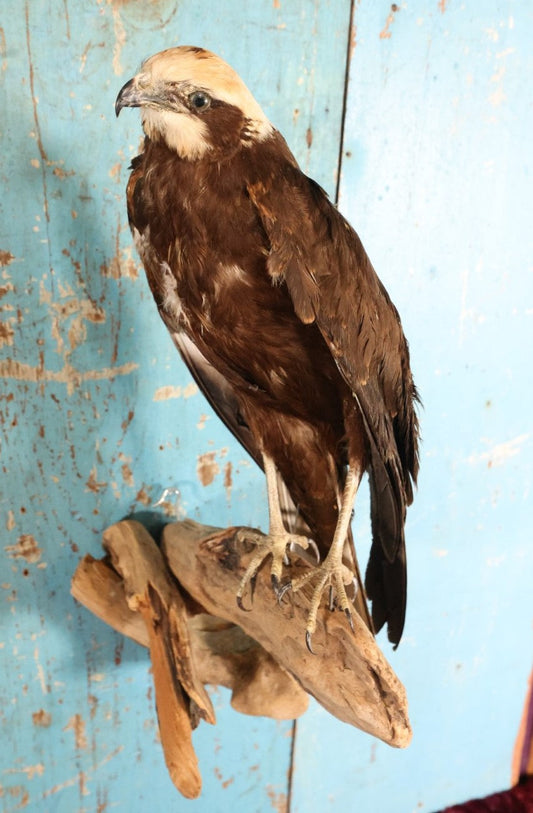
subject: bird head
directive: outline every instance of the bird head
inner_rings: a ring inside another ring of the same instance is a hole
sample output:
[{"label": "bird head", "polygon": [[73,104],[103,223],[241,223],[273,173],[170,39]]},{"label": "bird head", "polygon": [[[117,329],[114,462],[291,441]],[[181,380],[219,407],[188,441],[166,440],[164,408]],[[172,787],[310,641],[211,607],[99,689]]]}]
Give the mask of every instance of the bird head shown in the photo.
[{"label": "bird head", "polygon": [[204,49],[188,46],[182,46],[165,50],[152,56],[142,64],[140,72],[123,86],[116,99],[115,108],[117,116],[124,107],[141,107],[143,128],[150,140],[163,140],[171,150],[175,150],[183,159],[196,160],[205,157],[220,158],[233,153],[241,146],[249,146],[255,141],[265,140],[272,131],[272,126],[248,89],[234,70],[218,56]]}]

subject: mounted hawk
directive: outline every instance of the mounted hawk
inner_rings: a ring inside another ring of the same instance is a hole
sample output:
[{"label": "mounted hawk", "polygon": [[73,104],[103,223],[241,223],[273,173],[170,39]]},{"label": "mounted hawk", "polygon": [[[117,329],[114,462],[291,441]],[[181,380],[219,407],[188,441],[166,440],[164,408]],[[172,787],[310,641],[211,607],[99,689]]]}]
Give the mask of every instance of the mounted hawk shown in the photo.
[{"label": "mounted hawk", "polygon": [[[199,47],[171,47],[145,61],[139,73],[122,87],[116,101],[117,116],[123,107],[140,107],[145,138],[143,152],[133,160],[127,192],[130,225],[159,312],[191,372],[216,412],[266,473],[270,523],[268,536],[257,542],[257,550],[239,588],[238,600],[266,557],[272,555],[272,581],[278,595],[285,587],[280,578],[288,544],[295,539],[302,546],[312,537],[324,560],[292,583],[293,591],[310,582],[314,588],[306,636],[309,644],[323,592],[328,586],[351,621],[351,603],[345,587],[353,576],[359,585],[356,608],[376,632],[387,622],[389,639],[397,645],[404,626],[406,595],[405,519],[418,469],[418,423],[415,408],[417,396],[410,369],[408,348],[397,312],[373,268],[358,237],[318,185],[303,174],[280,133],[272,125],[238,75],[219,57]],[[357,489],[365,471],[369,475],[373,542],[364,585],[373,607],[370,621],[349,527]]]}]

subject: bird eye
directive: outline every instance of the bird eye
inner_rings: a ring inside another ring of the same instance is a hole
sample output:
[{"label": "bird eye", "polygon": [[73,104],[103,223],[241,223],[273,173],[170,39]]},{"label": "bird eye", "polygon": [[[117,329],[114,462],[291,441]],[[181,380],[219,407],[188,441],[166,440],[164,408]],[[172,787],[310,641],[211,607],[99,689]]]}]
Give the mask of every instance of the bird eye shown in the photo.
[{"label": "bird eye", "polygon": [[211,102],[211,97],[206,93],[202,91],[195,91],[189,95],[189,101],[192,108],[199,111],[206,110],[210,106]]}]

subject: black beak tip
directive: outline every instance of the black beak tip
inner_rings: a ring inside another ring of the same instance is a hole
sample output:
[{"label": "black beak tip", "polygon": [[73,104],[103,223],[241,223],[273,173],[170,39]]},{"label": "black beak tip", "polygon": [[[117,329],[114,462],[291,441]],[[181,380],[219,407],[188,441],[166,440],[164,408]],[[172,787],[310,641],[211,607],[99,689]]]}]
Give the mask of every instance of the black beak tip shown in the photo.
[{"label": "black beak tip", "polygon": [[125,83],[119,92],[116,99],[115,104],[115,111],[116,117],[118,117],[122,109],[127,106],[132,106],[131,103],[132,92],[135,80],[131,79]]}]

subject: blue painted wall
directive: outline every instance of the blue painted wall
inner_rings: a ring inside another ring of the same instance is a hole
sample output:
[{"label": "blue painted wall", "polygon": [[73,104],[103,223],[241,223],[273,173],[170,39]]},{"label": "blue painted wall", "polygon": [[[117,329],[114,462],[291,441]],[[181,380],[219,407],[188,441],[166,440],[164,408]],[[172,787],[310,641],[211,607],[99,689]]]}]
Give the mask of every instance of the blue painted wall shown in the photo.
[{"label": "blue painted wall", "polygon": [[[215,693],[218,723],[194,734],[204,780],[203,798],[191,804],[177,796],[167,777],[157,737],[147,653],[111,632],[70,599],[69,580],[82,553],[99,555],[101,530],[131,511],[146,508],[167,484],[180,486],[183,511],[210,524],[266,524],[263,480],[190,383],[155,311],[127,229],[123,196],[128,162],[139,146],[140,128],[135,112],[114,121],[113,98],[145,56],[175,43],[201,44],[225,56],[242,75],[307,170],[334,195],[339,164],[350,3],[301,0],[208,3],[191,0],[34,0],[16,4],[0,0],[1,175],[0,222],[0,440],[2,544],[0,548],[0,801],[3,810],[62,811],[153,810],[286,810],[293,726],[239,716],[230,709],[226,691]],[[340,207],[356,227],[402,315],[424,404],[422,470],[419,492],[408,519],[409,603],[405,638],[396,654],[382,644],[408,691],[414,739],[407,752],[395,751],[313,708],[296,725],[291,800],[292,811],[358,809],[359,813],[433,811],[453,801],[505,787],[531,660],[533,546],[529,534],[531,511],[531,321],[533,313],[531,214],[532,53],[533,8],[517,0],[462,3],[451,0],[396,4],[361,0],[355,4],[340,181]],[[366,496],[362,493],[355,524],[361,549],[369,546]]]}]

